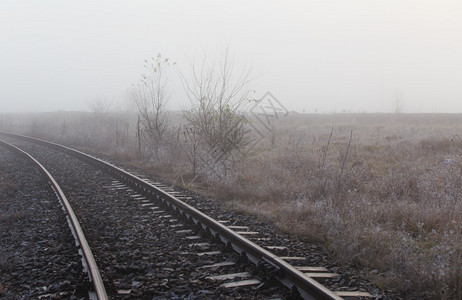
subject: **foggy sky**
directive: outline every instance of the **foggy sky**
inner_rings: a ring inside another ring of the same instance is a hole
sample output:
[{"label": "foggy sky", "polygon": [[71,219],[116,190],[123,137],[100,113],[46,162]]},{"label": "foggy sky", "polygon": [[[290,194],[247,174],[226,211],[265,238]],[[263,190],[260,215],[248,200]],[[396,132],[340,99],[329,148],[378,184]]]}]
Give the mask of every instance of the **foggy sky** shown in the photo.
[{"label": "foggy sky", "polygon": [[[205,50],[212,53],[227,43],[238,62],[252,66],[254,78],[250,86],[257,96],[269,91],[290,110],[312,112],[340,112],[345,111],[392,112],[396,93],[402,95],[404,112],[462,112],[462,1],[394,0],[244,1],[174,1],[43,1],[1,0],[0,5],[0,112],[65,111],[89,109],[88,103],[99,96],[114,101],[113,106],[122,108],[127,98],[127,88],[138,79],[143,70],[143,61],[159,53],[177,62],[178,68],[184,72],[188,70],[187,59]],[[172,75],[170,109],[178,109],[187,105],[187,99],[175,75]]]}]

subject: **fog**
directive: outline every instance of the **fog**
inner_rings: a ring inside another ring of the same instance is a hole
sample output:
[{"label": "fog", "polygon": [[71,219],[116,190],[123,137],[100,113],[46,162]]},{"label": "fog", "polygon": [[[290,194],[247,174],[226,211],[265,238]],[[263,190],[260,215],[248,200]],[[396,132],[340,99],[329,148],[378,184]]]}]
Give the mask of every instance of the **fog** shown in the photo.
[{"label": "fog", "polygon": [[[269,91],[290,110],[301,112],[392,112],[398,94],[402,99],[402,112],[462,112],[462,5],[461,1],[397,0],[378,1],[374,0],[273,1],[86,1],[37,1],[5,0],[0,2],[0,113],[89,110],[89,102],[98,97],[109,99],[115,109],[127,109],[127,87],[138,80],[143,70],[143,61],[159,53],[177,62],[177,72],[188,72],[188,60],[206,51],[212,56],[217,55],[224,46],[228,45],[236,60],[236,68],[251,66],[254,79],[249,85],[257,97]],[[187,100],[176,74],[171,74],[170,87],[172,95],[168,109],[179,109],[187,106]]]}]

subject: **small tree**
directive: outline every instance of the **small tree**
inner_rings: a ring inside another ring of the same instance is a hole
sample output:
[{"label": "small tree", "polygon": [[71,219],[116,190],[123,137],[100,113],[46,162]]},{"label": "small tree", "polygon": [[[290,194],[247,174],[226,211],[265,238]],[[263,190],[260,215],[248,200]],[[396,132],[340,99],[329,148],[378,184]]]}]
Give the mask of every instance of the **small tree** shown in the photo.
[{"label": "small tree", "polygon": [[249,103],[248,98],[249,91],[245,88],[249,81],[250,69],[246,69],[241,72],[236,72],[234,59],[230,58],[228,47],[223,53],[218,61],[210,61],[205,53],[198,65],[194,60],[191,64],[192,73],[189,81],[182,75],[182,80],[184,88],[191,104],[191,109],[185,112],[184,116],[188,124],[200,137],[206,147],[206,151],[218,159],[225,157],[234,150],[242,148],[246,142],[245,137],[247,132],[244,127],[245,119],[241,113],[244,106]]},{"label": "small tree", "polygon": [[149,138],[154,145],[156,154],[160,144],[164,138],[168,128],[168,117],[166,113],[166,106],[170,97],[167,87],[168,81],[168,71],[176,63],[171,63],[168,58],[164,58],[159,54],[149,61],[145,60],[144,68],[146,69],[146,74],[142,74],[140,81],[132,86],[131,93],[131,97],[137,106],[141,124],[143,131]]}]

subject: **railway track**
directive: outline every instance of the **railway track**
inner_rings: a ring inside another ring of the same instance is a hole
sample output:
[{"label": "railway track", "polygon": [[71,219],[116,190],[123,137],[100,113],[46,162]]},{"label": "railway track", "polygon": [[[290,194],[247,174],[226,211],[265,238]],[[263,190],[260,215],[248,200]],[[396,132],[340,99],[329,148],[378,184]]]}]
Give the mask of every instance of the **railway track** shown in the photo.
[{"label": "railway track", "polygon": [[[101,267],[103,280],[110,298],[136,297],[143,298],[165,297],[170,298],[220,298],[233,297],[261,299],[288,298],[319,299],[365,298],[370,297],[369,293],[350,287],[333,292],[319,282],[333,280],[340,276],[321,266],[305,265],[306,257],[292,255],[286,245],[274,243],[270,235],[259,232],[238,219],[214,211],[214,207],[200,206],[196,198],[184,192],[129,172],[99,159],[63,146],[31,138],[2,133],[2,137],[33,154],[36,158],[46,164],[52,174],[56,173],[84,225],[83,226],[91,245],[97,245],[94,250],[97,264]],[[120,224],[120,219],[125,220],[127,224]],[[283,285],[274,284],[275,279]],[[158,243],[164,246],[151,246]],[[73,168],[79,164],[78,171]],[[87,191],[81,191],[86,186]]]},{"label": "railway track", "polygon": [[[0,207],[0,211],[2,227],[2,247],[0,247],[0,254],[5,260],[0,261],[0,269],[3,274],[0,278],[0,297],[3,293],[3,289],[7,290],[5,297],[10,298],[35,297],[39,299],[78,296],[82,296],[97,299],[107,299],[106,293],[92,253],[70,204],[56,181],[51,175],[38,161],[22,150],[8,143],[0,141],[0,151],[8,149],[11,153],[1,155],[8,156],[15,152],[17,161],[13,163],[15,168],[27,173],[14,175],[22,184],[16,182],[11,178],[12,174],[3,175],[4,170],[0,170],[3,180],[2,184],[6,185],[1,194],[3,200]],[[38,222],[47,227],[34,232],[28,228],[28,222]],[[9,287],[2,284],[4,280],[14,283],[13,291],[8,291]],[[66,235],[73,235],[76,247],[72,247]],[[22,274],[16,270],[4,277],[8,270],[8,269],[22,269]],[[65,213],[65,217],[55,204],[57,200]],[[1,165],[7,166],[11,161],[6,162],[3,156]],[[68,224],[68,230],[63,229],[64,223]],[[50,218],[57,218],[57,223]],[[82,268],[88,276],[83,275]],[[93,290],[89,284],[93,282]],[[76,257],[80,255],[81,261]],[[82,269],[78,267],[81,262]],[[22,198],[18,202],[16,198]],[[25,277],[23,281],[20,277]]]}]

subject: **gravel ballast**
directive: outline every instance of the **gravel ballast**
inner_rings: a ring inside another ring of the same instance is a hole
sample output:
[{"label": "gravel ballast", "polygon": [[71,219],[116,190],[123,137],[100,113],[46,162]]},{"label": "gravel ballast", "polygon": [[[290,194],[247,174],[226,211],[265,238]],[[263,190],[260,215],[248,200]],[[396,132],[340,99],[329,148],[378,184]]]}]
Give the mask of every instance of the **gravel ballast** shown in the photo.
[{"label": "gravel ballast", "polygon": [[[45,147],[19,141],[14,142],[29,152],[43,163],[58,180],[72,204],[81,222],[102,273],[106,288],[111,297],[117,299],[131,298],[150,299],[276,299],[297,299],[296,295],[273,280],[261,270],[250,264],[220,243],[213,240],[203,232],[166,211],[162,207],[154,208],[158,204],[141,199],[136,191],[131,191],[113,178],[89,165],[67,155]],[[230,211],[213,199],[176,187],[171,189],[187,196],[184,201],[216,219],[226,221],[225,225],[248,227],[247,231],[258,232],[257,236],[251,235],[247,237],[264,247],[279,246],[270,250],[281,256],[302,258],[289,262],[294,265],[317,267],[325,267],[341,276],[322,281],[330,289],[340,291],[367,291],[376,299],[400,299],[395,292],[381,290],[369,283],[355,270],[342,270],[331,261],[327,252],[320,246],[282,232],[269,222],[244,214]],[[225,288],[221,286],[222,282],[211,280],[208,276],[248,272],[252,279],[259,279],[262,284],[247,287],[233,288]],[[231,266],[207,268],[208,266],[224,262],[233,262]],[[213,252],[222,252],[219,254],[202,254]],[[135,170],[139,175],[143,170]]]},{"label": "gravel ballast", "polygon": [[40,297],[57,299],[72,298],[76,299],[88,297],[89,282],[81,264],[81,257],[78,253],[73,237],[67,223],[65,215],[57,198],[41,171],[24,156],[13,153],[10,149],[0,145],[0,274],[0,297],[6,299],[36,299]]},{"label": "gravel ballast", "polygon": [[[270,299],[278,298],[287,299],[293,298],[292,292],[275,281],[265,281],[260,271],[221,243],[216,241],[197,228],[176,218],[162,208],[154,208],[154,204],[138,198],[137,193],[126,188],[105,173],[85,163],[67,155],[45,147],[16,141],[15,144],[28,152],[42,163],[49,170],[59,183],[74,209],[88,240],[99,267],[109,296],[114,299],[138,298],[145,299]],[[209,279],[210,276],[245,272],[249,273],[249,278],[237,276],[234,280],[257,279],[263,283],[244,287],[232,288],[222,287],[223,281]],[[231,262],[228,266],[211,266],[224,262]]]}]

